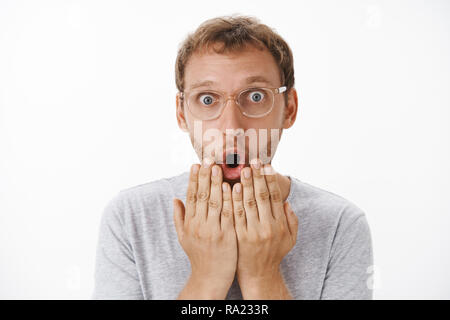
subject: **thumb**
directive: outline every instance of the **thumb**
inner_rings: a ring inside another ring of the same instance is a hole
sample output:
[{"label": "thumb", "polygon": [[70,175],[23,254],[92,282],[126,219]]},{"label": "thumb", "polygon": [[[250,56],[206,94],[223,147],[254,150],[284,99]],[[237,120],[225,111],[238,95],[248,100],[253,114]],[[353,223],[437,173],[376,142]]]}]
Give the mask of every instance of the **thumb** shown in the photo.
[{"label": "thumb", "polygon": [[183,202],[179,199],[174,197],[173,202],[173,214],[175,227],[177,232],[178,236],[181,236],[183,233],[184,222],[185,214],[185,208]]},{"label": "thumb", "polygon": [[297,216],[288,202],[285,202],[284,207],[288,224],[289,230],[295,242],[297,238],[298,228],[298,218]]}]

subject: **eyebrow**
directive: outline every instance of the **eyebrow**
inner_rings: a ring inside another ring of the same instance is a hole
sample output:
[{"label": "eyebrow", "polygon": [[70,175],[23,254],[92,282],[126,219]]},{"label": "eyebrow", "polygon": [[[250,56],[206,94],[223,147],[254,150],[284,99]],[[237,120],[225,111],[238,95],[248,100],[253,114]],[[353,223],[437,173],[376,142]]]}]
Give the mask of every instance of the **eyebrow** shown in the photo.
[{"label": "eyebrow", "polygon": [[[271,82],[264,77],[262,76],[252,76],[247,78],[245,83],[248,84],[257,83],[265,83],[271,85]],[[215,84],[215,82],[210,80],[204,80],[206,81],[202,81],[194,83],[190,88],[190,90],[201,87],[210,87]]]}]

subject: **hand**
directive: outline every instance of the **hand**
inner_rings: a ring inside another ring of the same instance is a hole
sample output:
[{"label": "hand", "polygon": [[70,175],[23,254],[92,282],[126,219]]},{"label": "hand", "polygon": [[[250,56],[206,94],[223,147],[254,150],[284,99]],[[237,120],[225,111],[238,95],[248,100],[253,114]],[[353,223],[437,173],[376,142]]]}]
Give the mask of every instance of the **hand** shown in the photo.
[{"label": "hand", "polygon": [[174,220],[179,242],[189,258],[191,265],[191,276],[185,288],[179,298],[195,299],[199,298],[214,299],[224,299],[234,279],[237,263],[237,241],[233,223],[231,192],[230,186],[223,181],[221,168],[216,165],[210,166],[207,162],[200,168],[198,164],[192,165],[186,200],[186,209],[180,199],[174,199]]},{"label": "hand", "polygon": [[298,227],[298,219],[286,201],[283,205],[280,188],[271,166],[267,165],[262,168],[260,162],[256,162],[260,165],[244,168],[241,173],[241,184],[235,184],[232,192],[236,231],[238,240],[238,256],[237,277],[244,296],[247,289],[253,292],[259,288],[268,288],[274,281],[283,282],[279,268],[281,262],[284,256],[292,249],[296,242]]}]

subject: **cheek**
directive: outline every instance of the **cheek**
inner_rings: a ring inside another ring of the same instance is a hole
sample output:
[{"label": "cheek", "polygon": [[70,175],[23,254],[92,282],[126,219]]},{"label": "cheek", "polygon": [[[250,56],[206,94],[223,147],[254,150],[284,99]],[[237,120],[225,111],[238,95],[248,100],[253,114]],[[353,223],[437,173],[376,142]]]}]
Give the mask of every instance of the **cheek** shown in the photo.
[{"label": "cheek", "polygon": [[285,107],[284,105],[280,105],[276,107],[271,114],[272,119],[271,121],[272,125],[271,128],[282,128],[283,124],[284,117]]},{"label": "cheek", "polygon": [[247,128],[253,128],[258,130],[259,129],[277,129],[282,128],[283,114],[280,112],[272,112],[266,116],[265,117],[260,119],[256,119],[256,121],[252,121]]},{"label": "cheek", "polygon": [[184,113],[185,119],[189,127],[190,130],[191,126],[193,129],[193,120],[192,116],[186,107],[184,107]]}]

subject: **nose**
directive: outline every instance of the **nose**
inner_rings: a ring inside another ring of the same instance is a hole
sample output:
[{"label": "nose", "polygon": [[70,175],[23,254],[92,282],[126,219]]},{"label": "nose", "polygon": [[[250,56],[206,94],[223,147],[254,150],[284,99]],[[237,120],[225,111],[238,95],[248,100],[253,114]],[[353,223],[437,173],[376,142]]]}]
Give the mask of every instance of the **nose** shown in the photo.
[{"label": "nose", "polygon": [[243,128],[242,126],[243,116],[235,100],[230,97],[225,103],[224,108],[220,117],[219,116],[220,128],[224,134],[226,133],[226,129],[234,129]]}]

